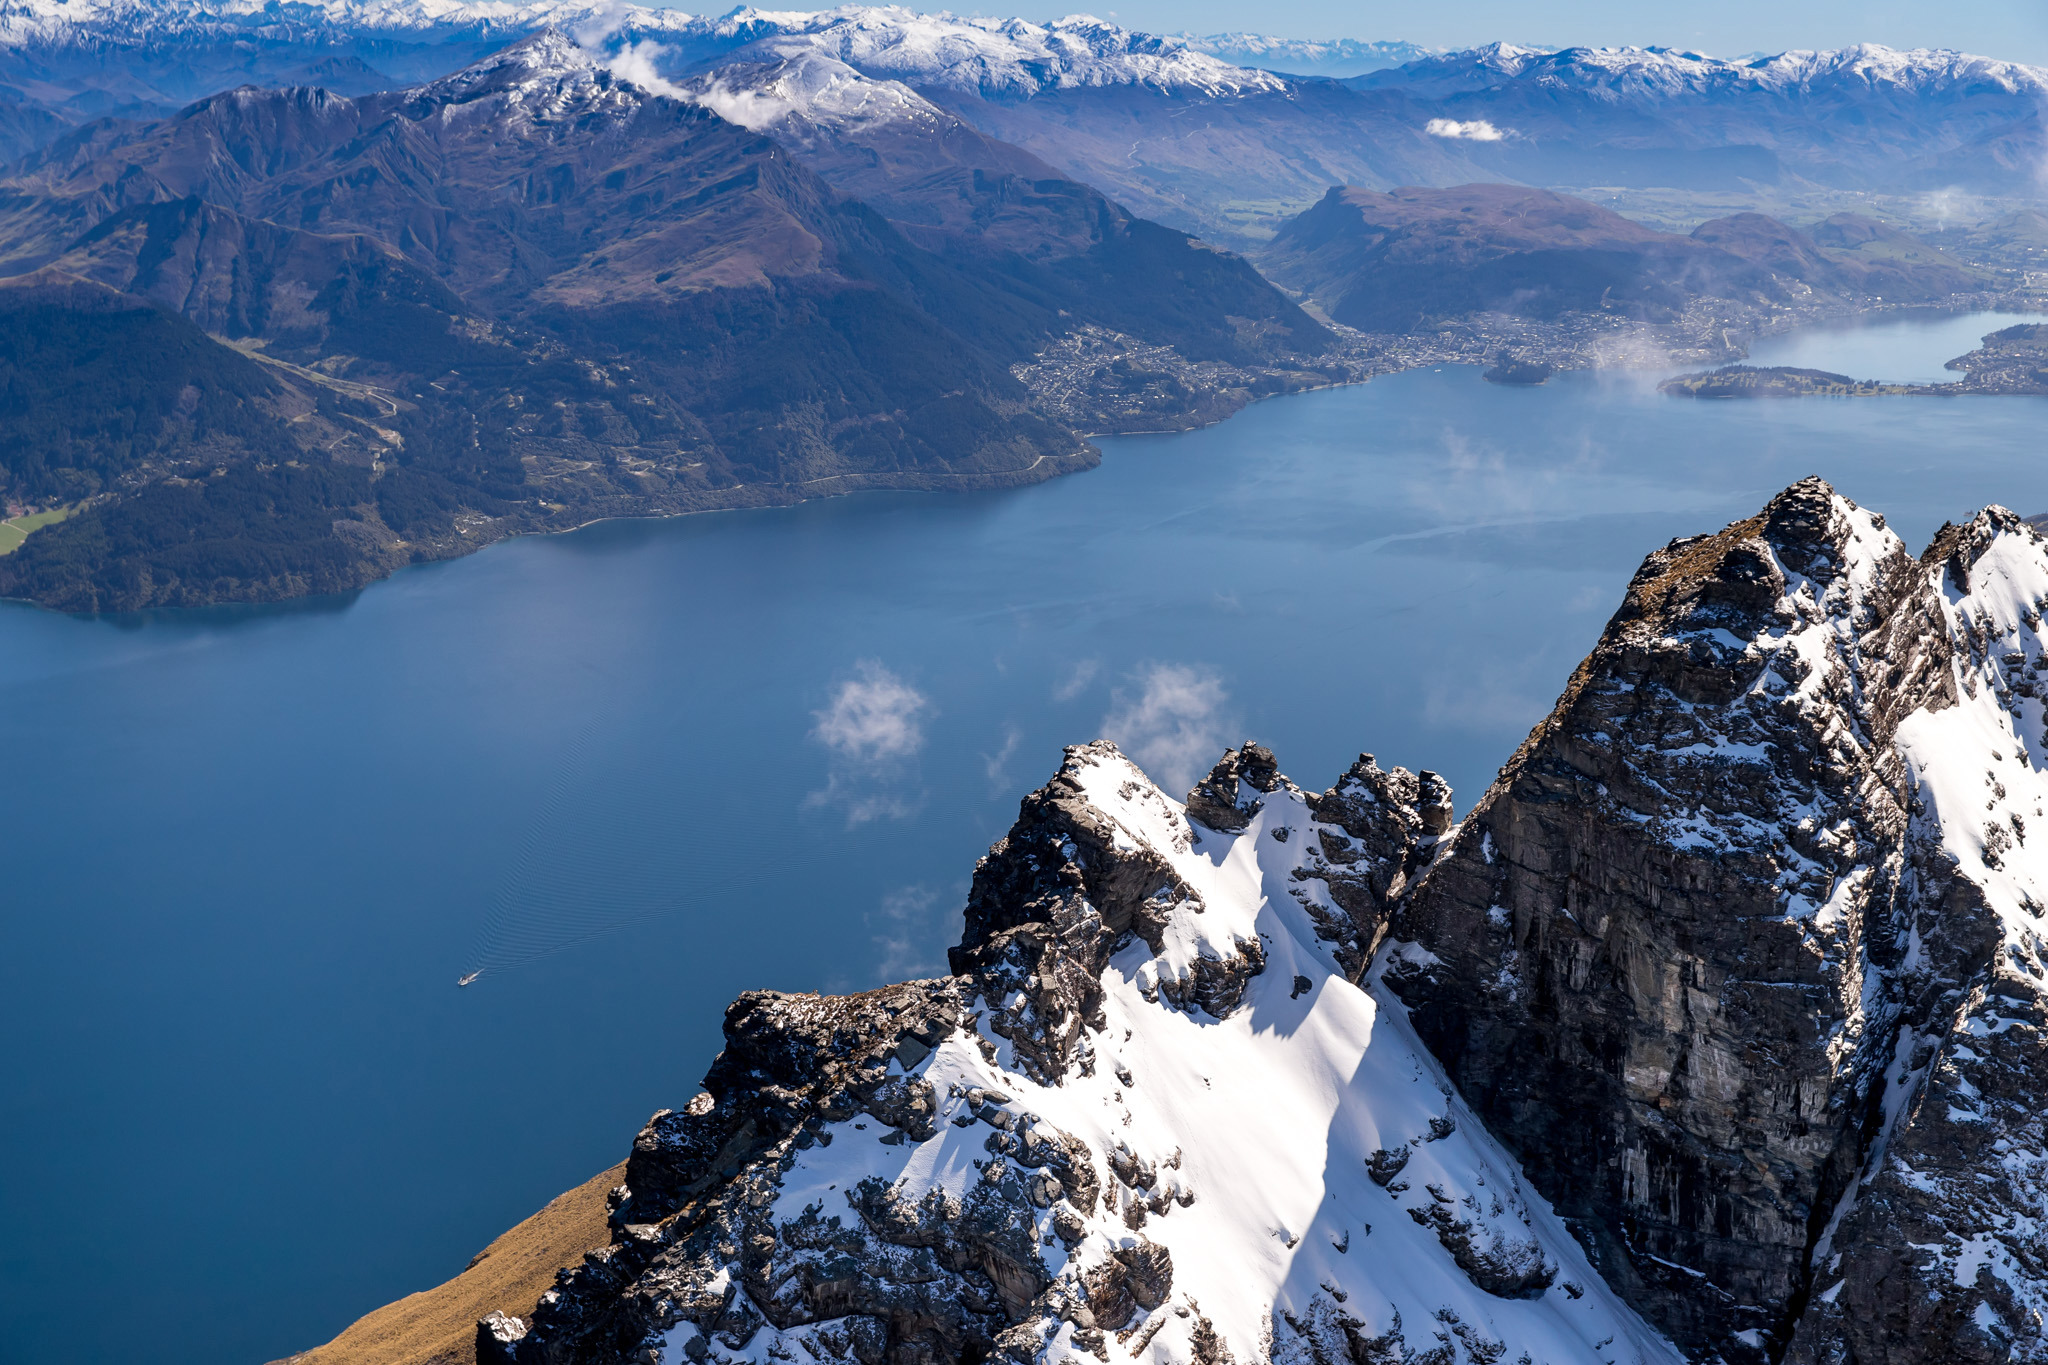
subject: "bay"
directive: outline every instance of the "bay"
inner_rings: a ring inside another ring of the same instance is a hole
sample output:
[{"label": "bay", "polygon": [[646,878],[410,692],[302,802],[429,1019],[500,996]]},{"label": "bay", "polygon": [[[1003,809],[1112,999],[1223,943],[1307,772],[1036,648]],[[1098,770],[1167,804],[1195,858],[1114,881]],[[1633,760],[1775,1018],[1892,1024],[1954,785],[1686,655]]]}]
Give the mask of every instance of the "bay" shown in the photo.
[{"label": "bay", "polygon": [[[723,1006],[740,989],[847,990],[941,970],[973,864],[1072,743],[1113,736],[1179,791],[1229,743],[1258,737],[1303,785],[1325,787],[1359,751],[1447,774],[1463,811],[1556,695],[1649,548],[1744,517],[1795,478],[1818,473],[1878,511],[1913,545],[1988,502],[2048,510],[2047,401],[2031,398],[1697,403],[1660,397],[1645,376],[1566,374],[1537,389],[1505,389],[1448,366],[1265,403],[1198,433],[1105,439],[1102,468],[1028,489],[973,495],[870,495],[771,511],[594,526],[409,571],[346,599],[86,621],[0,603],[0,894],[7,948],[0,956],[0,1304],[8,1362],[263,1362],[324,1340],[362,1311],[448,1277],[509,1223],[621,1157],[651,1111],[686,1101],[717,1047]],[[1935,342],[1910,330],[1799,338],[1801,362],[1905,378]]]},{"label": "bay", "polygon": [[1896,383],[1937,384],[1958,382],[1964,375],[1946,368],[1947,362],[1975,350],[1984,334],[2011,326],[2048,321],[2038,314],[2004,313],[1956,314],[1922,310],[1907,310],[1874,318],[1799,329],[1760,340],[1751,346],[1748,364],[1823,369],[1857,379]]}]

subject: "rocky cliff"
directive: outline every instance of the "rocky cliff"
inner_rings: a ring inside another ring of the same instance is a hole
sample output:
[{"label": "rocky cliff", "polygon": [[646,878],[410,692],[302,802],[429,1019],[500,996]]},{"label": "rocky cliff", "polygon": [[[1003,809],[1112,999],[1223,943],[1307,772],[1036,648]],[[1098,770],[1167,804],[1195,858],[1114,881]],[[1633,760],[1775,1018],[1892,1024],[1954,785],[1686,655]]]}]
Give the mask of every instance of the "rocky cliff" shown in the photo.
[{"label": "rocky cliff", "polygon": [[508,1304],[479,1324],[479,1359],[509,1362],[961,1362],[1096,1359],[1295,1365],[2048,1360],[2038,1315],[2048,1287],[2043,1235],[2041,860],[2027,851],[2027,821],[2048,822],[2040,673],[2048,541],[2002,509],[1945,529],[1917,560],[1874,515],[1810,479],[1719,534],[1680,540],[1652,555],[1563,697],[1461,823],[1442,779],[1361,759],[1326,793],[1304,792],[1254,743],[1231,751],[1183,802],[1165,795],[1108,743],[1077,747],[976,870],[951,976],[843,998],[750,993],[727,1012],[727,1045],[696,1098],[649,1121],[611,1198],[612,1239],[534,1304]]},{"label": "rocky cliff", "polygon": [[1595,651],[1395,915],[1394,936],[1415,946],[1391,965],[1419,1030],[1472,1105],[1515,1151],[1617,1289],[1699,1361],[2038,1360],[2044,1350],[2031,1311],[2038,1241],[2021,1172],[2040,1138],[2000,1104],[2028,1106],[2037,915],[2023,824],[2035,811],[2042,736],[2032,693],[2048,550],[2030,528],[1998,509],[1942,534],[1918,562],[1876,517],[1810,480],[1717,535],[1676,542],[1648,559]]},{"label": "rocky cliff", "polygon": [[842,998],[748,994],[727,1013],[727,1046],[696,1099],[649,1122],[614,1199],[615,1240],[540,1302],[485,1321],[479,1358],[512,1361],[1025,1361],[1074,1355],[1197,1361],[1675,1360],[1675,1355],[1602,1285],[1579,1247],[1447,1084],[1379,983],[1361,975],[1363,938],[1447,822],[1442,786],[1362,760],[1330,794],[1302,793],[1256,745],[1232,752],[1198,791],[1194,819],[1109,744],[1074,749],[976,871],[953,977]]}]

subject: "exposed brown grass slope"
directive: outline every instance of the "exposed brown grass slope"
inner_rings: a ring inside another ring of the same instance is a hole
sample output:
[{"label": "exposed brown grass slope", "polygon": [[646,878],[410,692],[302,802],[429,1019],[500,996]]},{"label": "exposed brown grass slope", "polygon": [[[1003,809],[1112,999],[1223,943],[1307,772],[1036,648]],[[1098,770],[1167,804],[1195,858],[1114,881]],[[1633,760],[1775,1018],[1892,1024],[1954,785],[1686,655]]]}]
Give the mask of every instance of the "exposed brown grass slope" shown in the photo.
[{"label": "exposed brown grass slope", "polygon": [[624,1179],[623,1163],[566,1192],[492,1242],[461,1274],[438,1286],[403,1298],[363,1316],[330,1342],[272,1365],[474,1365],[475,1321],[496,1308],[524,1315],[551,1284],[560,1268],[579,1263],[586,1252],[608,1243],[606,1195]]}]

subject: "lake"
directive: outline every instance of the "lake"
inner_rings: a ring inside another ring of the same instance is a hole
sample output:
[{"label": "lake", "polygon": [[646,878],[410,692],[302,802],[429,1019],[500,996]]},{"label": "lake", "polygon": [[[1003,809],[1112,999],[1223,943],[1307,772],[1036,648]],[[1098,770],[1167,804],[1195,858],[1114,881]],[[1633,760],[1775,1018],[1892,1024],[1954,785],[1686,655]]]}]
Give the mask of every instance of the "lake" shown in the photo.
[{"label": "lake", "polygon": [[[2048,400],[2028,398],[1695,402],[1659,397],[1647,376],[1568,374],[1534,390],[1487,386],[1472,368],[1443,367],[1260,404],[1203,432],[1103,440],[1102,468],[1028,489],[973,495],[865,495],[780,510],[603,524],[411,570],[345,599],[87,621],[0,603],[0,745],[7,950],[0,958],[0,1025],[10,1041],[0,1108],[0,1310],[8,1362],[263,1362],[323,1341],[361,1312],[447,1277],[514,1220],[620,1158],[651,1111],[687,1101],[717,1047],[724,1004],[744,988],[848,990],[941,970],[973,864],[1072,742],[1114,736],[1178,791],[1237,739],[1259,738],[1303,786],[1326,787],[1358,752],[1446,774],[1467,809],[1589,649],[1643,554],[1674,536],[1715,530],[1812,472],[1883,513],[1912,546],[1988,502],[2048,511]],[[1758,354],[1875,378],[1919,378],[2002,319],[1943,319],[1772,340]]]},{"label": "lake", "polygon": [[1858,379],[1896,383],[1937,384],[1957,382],[1965,376],[1944,368],[1946,362],[1975,349],[1984,334],[2017,324],[2043,321],[2039,316],[2007,313],[1960,314],[1905,310],[1877,318],[1804,328],[1760,340],[1751,346],[1747,364],[1824,369]]}]

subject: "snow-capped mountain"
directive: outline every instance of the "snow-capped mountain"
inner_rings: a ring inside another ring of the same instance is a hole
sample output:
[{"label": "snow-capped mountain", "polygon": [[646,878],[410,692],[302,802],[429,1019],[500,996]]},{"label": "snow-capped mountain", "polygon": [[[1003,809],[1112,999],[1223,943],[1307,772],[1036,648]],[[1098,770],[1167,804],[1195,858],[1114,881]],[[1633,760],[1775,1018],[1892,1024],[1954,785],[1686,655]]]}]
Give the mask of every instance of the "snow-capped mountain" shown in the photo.
[{"label": "snow-capped mountain", "polygon": [[[710,83],[678,85],[642,69],[646,55],[547,27],[441,78],[401,90],[347,96],[315,86],[235,86],[155,120],[102,119],[0,171],[0,278],[32,281],[0,301],[6,307],[132,308],[143,298],[182,318],[181,344],[211,356],[224,410],[264,409],[244,426],[280,438],[265,379],[205,334],[262,343],[266,357],[409,396],[379,435],[422,464],[378,478],[381,522],[320,514],[293,524],[291,550],[328,576],[184,575],[160,541],[136,548],[151,572],[117,570],[100,538],[78,558],[62,556],[63,531],[5,562],[11,594],[82,609],[286,595],[360,585],[408,558],[453,554],[572,513],[673,512],[886,485],[929,487],[1049,477],[1096,458],[1011,371],[1074,328],[1094,327],[1225,365],[1252,366],[1284,389],[1329,382],[1313,364],[1331,338],[1242,259],[1133,216],[1028,154],[989,138],[904,86],[864,76],[807,46],[771,68],[722,67]],[[159,460],[151,436],[110,455],[91,425],[49,479],[79,483],[69,460],[112,459],[125,475],[108,515],[154,516],[191,443],[167,427]],[[1113,377],[1101,391],[1123,421],[1138,389],[1148,424],[1213,420],[1251,390],[1148,389]],[[132,414],[144,432],[157,433],[168,405]],[[244,442],[207,467],[239,469]],[[488,530],[455,535],[455,509]],[[487,423],[476,443],[440,432]]]},{"label": "snow-capped mountain", "polygon": [[1306,794],[1249,743],[1176,802],[1107,743],[1077,747],[976,870],[951,976],[848,997],[748,993],[727,1012],[727,1045],[697,1097],[648,1123],[612,1196],[612,1239],[531,1306],[509,1305],[478,1324],[483,1362],[616,1362],[1145,1361],[1150,1365],[1576,1362],[1933,1362],[2042,1360],[2048,1284],[2040,1096],[2048,1082],[2048,854],[2028,827],[2047,817],[2048,540],[2002,508],[1944,529],[1916,560],[1876,515],[1807,479],[1746,520],[1655,552],[1564,696],[1462,823],[1441,780],[1361,760],[1326,793]]},{"label": "snow-capped mountain", "polygon": [[531,3],[510,3],[505,0],[11,0],[0,8],[0,35],[9,45],[35,43],[53,45],[91,34],[124,34],[137,41],[166,33],[240,30],[256,34],[287,35],[295,31],[321,30],[367,33],[439,33],[490,29],[515,37],[548,26],[577,26],[624,14],[637,29],[686,31],[702,23],[685,11],[644,6],[610,7],[571,0],[535,0]]},{"label": "snow-capped mountain", "polygon": [[703,24],[702,34],[739,43],[764,43],[783,56],[799,41],[870,75],[902,81],[913,86],[995,99],[1027,98],[1050,91],[1109,86],[1144,86],[1155,90],[1223,97],[1284,89],[1284,81],[1270,73],[1231,65],[1176,39],[1140,33],[1083,15],[1041,23],[926,14],[904,8],[848,6],[810,14],[742,9]]},{"label": "snow-capped mountain", "polygon": [[289,54],[361,44],[458,50],[494,38],[502,42],[551,26],[592,44],[661,43],[663,59],[686,66],[718,60],[767,41],[785,58],[796,43],[849,63],[870,75],[991,97],[1024,97],[1049,89],[1132,84],[1217,95],[1282,87],[1272,74],[1229,65],[1176,39],[1139,33],[1081,15],[1044,23],[926,14],[900,7],[847,6],[813,13],[740,8],[713,19],[666,8],[560,0],[518,4],[494,0],[298,0],[229,0],[224,5],[187,0],[12,0],[0,8],[0,51],[50,53],[73,49],[139,54],[169,43],[203,43],[225,39]]},{"label": "snow-capped mountain", "polygon": [[[1732,191],[1795,179],[1843,189],[1897,193],[1957,188],[1995,196],[2033,196],[2048,173],[2042,71],[2019,64],[1943,51],[1897,52],[1873,46],[1731,61],[1655,48],[1541,50],[1504,44],[1438,55],[1384,43],[1286,41],[1247,34],[1159,36],[1081,15],[1041,23],[856,5],[821,11],[735,10],[717,17],[577,0],[298,0],[10,0],[0,6],[0,157],[23,154],[94,116],[150,117],[233,85],[318,85],[354,95],[432,80],[545,25],[560,28],[640,82],[688,83],[759,125],[793,111],[811,124],[923,114],[906,90],[1149,218],[1245,248],[1339,182],[1378,189],[1491,180],[1554,186],[1620,185]],[[1266,68],[1333,73],[1405,62],[1341,80]]]},{"label": "snow-capped mountain", "polygon": [[1400,68],[1364,78],[1374,88],[1430,89],[1441,92],[1482,89],[1508,82],[1526,82],[1558,89],[1601,90],[1621,99],[1724,98],[1748,93],[1811,94],[1833,88],[1888,89],[1928,99],[1993,90],[2010,95],[2048,95],[2048,69],[1942,49],[1896,50],[1872,43],[1824,51],[1801,50],[1739,62],[1686,51],[1652,47],[1540,49],[1497,43],[1462,52],[1420,55]]},{"label": "snow-capped mountain", "polygon": [[1756,1362],[2038,1360],[2044,1355],[2039,1097],[2048,1085],[2042,957],[2048,864],[2036,829],[2048,794],[2040,679],[2048,542],[2001,508],[1941,531],[1917,560],[1873,513],[1809,479],[1719,534],[1679,540],[1647,559],[1598,647],[1394,917],[1393,936],[1419,945],[1388,977],[1465,1097],[1522,1157],[1530,1178],[1579,1229],[1614,1286],[1697,1358]]},{"label": "snow-capped mountain", "polygon": [[1293,75],[1347,77],[1400,66],[1440,54],[1441,50],[1399,41],[1365,41],[1347,38],[1322,40],[1283,39],[1247,32],[1229,32],[1200,35],[1185,33],[1173,35],[1194,50],[1240,66],[1255,67]]}]

